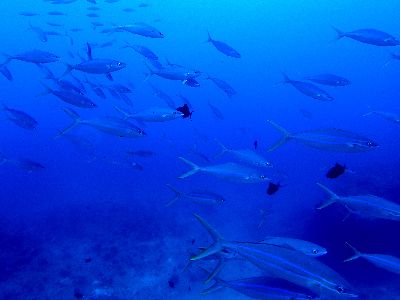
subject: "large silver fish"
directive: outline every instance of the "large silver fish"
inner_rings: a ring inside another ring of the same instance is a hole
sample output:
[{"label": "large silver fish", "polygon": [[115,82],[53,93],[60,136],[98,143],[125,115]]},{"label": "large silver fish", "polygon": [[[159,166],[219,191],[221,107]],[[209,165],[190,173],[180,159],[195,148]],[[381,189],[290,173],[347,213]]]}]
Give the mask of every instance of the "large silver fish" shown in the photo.
[{"label": "large silver fish", "polygon": [[228,163],[222,164],[203,167],[199,166],[192,162],[182,157],[179,157],[181,160],[192,167],[192,170],[179,176],[180,179],[185,178],[200,172],[206,173],[220,178],[229,180],[237,182],[250,183],[259,183],[271,180],[261,173],[256,170],[234,163]]},{"label": "large silver fish", "polygon": [[290,140],[298,142],[310,147],[326,151],[345,152],[353,153],[354,152],[364,152],[375,148],[379,145],[372,140],[361,135],[345,130],[334,128],[330,128],[317,130],[313,130],[291,133],[284,128],[269,119],[267,122],[283,134],[282,138],[272,146],[268,150],[273,151]]},{"label": "large silver fish", "polygon": [[186,198],[197,204],[216,205],[221,204],[226,201],[223,197],[215,193],[206,191],[195,191],[186,193],[178,190],[176,188],[169,184],[167,184],[167,188],[168,187],[175,193],[175,197],[170,201],[168,202],[166,206],[170,206],[171,205],[175,202],[180,199]]},{"label": "large silver fish", "polygon": [[382,118],[394,123],[399,124],[400,122],[400,117],[398,114],[390,112],[384,111],[371,111],[363,115],[364,116],[376,115],[381,117]]},{"label": "large silver fish", "polygon": [[212,245],[198,255],[191,258],[192,261],[198,260],[220,252],[224,250],[235,252],[239,256],[245,259],[270,275],[277,278],[283,279],[308,289],[320,295],[327,296],[357,297],[349,283],[343,277],[326,265],[314,258],[303,254],[297,251],[288,249],[278,246],[257,243],[235,242],[226,241],[214,228],[198,215],[195,214],[196,219],[202,224],[211,236],[214,242]]},{"label": "large silver fish", "polygon": [[283,247],[299,251],[304,254],[310,256],[316,257],[324,255],[327,253],[327,250],[323,247],[311,242],[299,239],[284,237],[277,237],[269,236],[265,238],[259,243],[264,243]]},{"label": "large silver fish", "polygon": [[327,193],[330,197],[327,202],[326,202],[318,208],[320,209],[324,208],[336,202],[340,203],[347,208],[350,214],[356,214],[362,217],[374,219],[386,219],[391,220],[400,221],[400,205],[390,201],[383,198],[372,195],[343,196],[339,196],[325,186],[319,183],[316,184]]},{"label": "large silver fish", "polygon": [[178,118],[183,118],[183,113],[171,108],[154,107],[135,113],[129,113],[118,107],[114,106],[115,109],[125,115],[124,119],[133,119],[138,121],[149,122],[162,122],[174,120]]}]

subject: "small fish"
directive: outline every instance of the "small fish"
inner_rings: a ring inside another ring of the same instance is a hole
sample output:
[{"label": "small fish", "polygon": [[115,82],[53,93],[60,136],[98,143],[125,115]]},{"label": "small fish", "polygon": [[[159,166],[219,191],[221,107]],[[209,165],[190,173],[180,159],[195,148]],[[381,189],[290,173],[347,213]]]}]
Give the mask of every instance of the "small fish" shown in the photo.
[{"label": "small fish", "polygon": [[5,64],[1,64],[3,65],[0,65],[0,72],[7,80],[12,81],[14,80],[12,79],[14,79],[12,74],[8,68]]},{"label": "small fish", "polygon": [[305,79],[319,84],[331,86],[345,86],[351,84],[351,82],[347,79],[343,77],[332,74],[326,73],[324,74],[319,74],[311,76],[305,77]]},{"label": "small fish", "polygon": [[148,150],[138,150],[134,151],[127,151],[126,153],[130,155],[144,157],[151,157],[156,155],[156,153],[152,151]]},{"label": "small fish", "polygon": [[191,120],[193,111],[190,111],[190,109],[187,103],[186,102],[183,106],[176,108],[176,111],[183,113],[182,118],[190,118]]},{"label": "small fish", "polygon": [[158,61],[159,58],[158,57],[153,51],[146,47],[141,45],[136,45],[127,44],[121,48],[130,48],[132,49],[139,54],[146,58],[150,60]]},{"label": "small fish", "polygon": [[268,186],[266,191],[268,195],[272,195],[274,194],[280,189],[281,185],[282,184],[278,183],[269,182]]},{"label": "small fish", "polygon": [[330,179],[334,179],[342,175],[347,169],[345,165],[342,165],[338,163],[334,163],[336,164],[328,170],[326,174],[326,177]]},{"label": "small fish", "polygon": [[273,245],[280,246],[298,251],[304,254],[309,256],[318,257],[327,254],[327,250],[323,247],[311,242],[303,240],[291,238],[283,237],[273,237],[269,236],[265,238],[259,243],[264,243]]},{"label": "small fish", "polygon": [[19,15],[31,17],[33,16],[37,16],[41,14],[35,12],[23,11],[24,12],[19,12]]},{"label": "small fish", "polygon": [[138,35],[151,38],[164,38],[164,34],[154,27],[150,25],[143,23],[138,22],[131,25],[116,26],[116,27],[103,31],[103,33],[116,32],[127,32]]},{"label": "small fish", "polygon": [[344,37],[347,37],[360,42],[377,46],[396,46],[400,44],[399,40],[393,36],[385,32],[379,30],[373,29],[361,29],[349,32],[344,32],[334,27],[333,28],[337,34],[337,39],[340,39]]},{"label": "small fish", "polygon": [[39,171],[45,169],[45,166],[38,162],[28,159],[19,159],[21,160],[16,160],[15,163],[17,166],[29,172]]},{"label": "small fish", "polygon": [[51,94],[55,96],[61,100],[72,105],[83,108],[95,108],[97,107],[96,103],[95,103],[86,96],[76,92],[72,90],[60,89],[52,89],[46,85],[42,84],[46,91],[39,95],[42,95]]},{"label": "small fish", "polygon": [[253,145],[255,150],[257,150],[258,146],[258,141],[256,140],[254,140]]},{"label": "small fish", "polygon": [[341,196],[336,194],[325,186],[317,182],[317,184],[320,188],[329,195],[329,199],[317,209],[322,209],[327,207],[331,205],[336,202],[340,203],[348,210],[348,214],[346,218],[352,214],[355,214],[365,218],[374,219],[384,219],[389,220],[400,221],[400,205],[396,203],[380,197],[372,195]]},{"label": "small fish", "polygon": [[227,56],[235,58],[241,58],[241,57],[240,53],[224,42],[215,40],[213,39],[212,38],[209,32],[207,32],[208,34],[208,38],[207,42],[212,44],[217,50]]},{"label": "small fish", "polygon": [[348,243],[346,243],[354,252],[353,256],[343,261],[346,262],[351,261],[359,258],[363,258],[373,264],[377,267],[388,271],[393,273],[400,274],[400,258],[398,258],[394,256],[383,254],[372,254],[362,253],[360,252],[354,247]]},{"label": "small fish", "polygon": [[224,120],[224,116],[222,112],[214,105],[209,102],[211,101],[208,101],[208,105],[212,111],[214,115],[217,119]]},{"label": "small fish", "polygon": [[32,130],[36,128],[38,124],[38,122],[32,117],[28,114],[22,111],[7,107],[4,103],[3,105],[3,109],[9,116],[9,120],[13,122],[18,126],[25,129]]},{"label": "small fish", "polygon": [[211,80],[218,88],[225,92],[226,95],[230,98],[231,98],[237,93],[233,87],[225,81],[221,79],[215,77],[207,76],[206,78],[207,80]]},{"label": "small fish", "polygon": [[399,124],[400,122],[400,117],[398,114],[390,112],[382,111],[371,111],[363,115],[364,116],[376,115],[381,117],[382,118],[387,120],[396,124]]},{"label": "small fish", "polygon": [[149,84],[153,91],[153,95],[154,95],[165,101],[165,102],[168,106],[168,107],[173,109],[177,107],[177,106],[172,98],[167,94],[153,85],[151,84]]},{"label": "small fish", "polygon": [[9,55],[5,54],[5,55],[7,59],[6,63],[12,60],[18,60],[31,63],[38,64],[43,64],[57,62],[59,61],[60,57],[52,53],[44,51],[38,50],[33,50],[13,55]]},{"label": "small fish", "polygon": [[76,112],[70,109],[64,109],[67,115],[73,119],[73,123],[61,131],[58,136],[61,136],[68,132],[79,125],[85,125],[91,127],[104,133],[120,137],[135,138],[142,137],[147,135],[142,129],[127,121],[114,118],[95,119],[89,120],[85,120],[80,117]]},{"label": "small fish", "polygon": [[201,172],[225,179],[230,180],[235,182],[252,183],[259,183],[264,182],[270,180],[266,176],[256,170],[249,168],[243,166],[235,163],[227,163],[218,165],[214,165],[203,167],[199,166],[188,160],[182,157],[179,157],[182,161],[192,167],[192,170],[183,174],[178,177],[180,179],[186,178],[195,174]]},{"label": "small fish", "polygon": [[216,205],[221,204],[225,202],[225,199],[221,196],[217,194],[209,192],[193,192],[185,193],[178,190],[168,183],[167,186],[168,187],[175,193],[175,198],[170,201],[166,204],[166,206],[170,206],[171,205],[175,202],[180,199],[186,198],[190,200],[195,203],[201,204]]},{"label": "small fish", "polygon": [[183,113],[180,112],[174,109],[158,107],[154,107],[135,113],[129,113],[125,111],[118,107],[114,106],[115,109],[123,114],[125,120],[129,119],[133,119],[138,121],[149,122],[162,122],[174,120],[178,118],[183,117]]},{"label": "small fish", "polygon": [[186,81],[190,78],[195,78],[201,75],[202,74],[198,71],[189,69],[181,66],[175,65],[169,65],[165,67],[154,69],[150,68],[146,63],[147,69],[148,67],[149,72],[150,73],[146,74],[148,78],[149,77],[153,75],[156,75],[165,79],[172,80],[176,80],[180,81],[184,83]]},{"label": "small fish", "polygon": [[369,151],[378,147],[378,144],[371,140],[358,134],[340,129],[332,128],[316,130],[312,130],[294,133],[290,133],[285,129],[272,121],[266,121],[276,129],[282,133],[283,137],[267,151],[273,151],[287,142],[287,141],[292,140],[303,144],[312,148],[328,151],[343,152],[353,153]]},{"label": "small fish", "polygon": [[309,111],[304,109],[300,109],[300,112],[303,116],[304,117],[310,120],[314,119],[313,118],[313,114]]},{"label": "small fish", "polygon": [[272,167],[272,164],[265,159],[264,157],[257,153],[251,150],[247,149],[235,150],[227,148],[226,146],[217,140],[216,141],[219,145],[221,148],[221,152],[215,156],[217,157],[221,156],[225,154],[228,154],[234,157],[241,162],[242,162],[249,165],[262,168],[268,168]]},{"label": "small fish", "polygon": [[284,83],[288,83],[301,93],[311,98],[322,101],[332,101],[335,99],[331,96],[325,91],[321,89],[315,85],[308,82],[301,81],[295,80],[290,79],[286,74],[282,74],[284,75]]}]

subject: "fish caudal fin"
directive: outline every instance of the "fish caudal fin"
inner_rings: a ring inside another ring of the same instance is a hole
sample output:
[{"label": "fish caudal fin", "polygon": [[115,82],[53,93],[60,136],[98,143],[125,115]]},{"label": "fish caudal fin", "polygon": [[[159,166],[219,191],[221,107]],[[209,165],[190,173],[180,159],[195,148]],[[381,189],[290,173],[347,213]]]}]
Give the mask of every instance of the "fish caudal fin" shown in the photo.
[{"label": "fish caudal fin", "polygon": [[286,73],[282,72],[283,79],[283,83],[291,83],[292,81]]},{"label": "fish caudal fin", "polygon": [[224,154],[228,151],[230,150],[223,144],[218,140],[216,139],[214,139],[216,143],[220,146],[221,150],[220,152],[215,155],[214,154],[214,158],[218,158]]},{"label": "fish caudal fin", "polygon": [[342,31],[334,26],[332,26],[333,30],[337,33],[337,39],[340,39],[345,36],[345,32]]},{"label": "fish caudal fin", "polygon": [[56,137],[56,138],[65,134],[77,126],[81,123],[82,123],[82,119],[80,118],[79,114],[72,110],[73,109],[64,108],[64,112],[73,119],[73,122],[68,126],[59,132],[59,133]]},{"label": "fish caudal fin", "polygon": [[186,159],[182,157],[179,157],[179,159],[180,159],[184,162],[192,167],[192,170],[189,171],[179,176],[178,178],[181,179],[191,176],[201,171],[201,167]]},{"label": "fish caudal fin", "polygon": [[[218,277],[216,276],[214,276],[211,278],[215,280],[215,283],[210,287],[202,291],[201,294],[204,295],[217,291],[226,286],[226,282]],[[213,272],[210,273],[209,271],[201,267],[199,268],[204,271],[208,276],[209,277],[211,277]],[[208,282],[207,280],[206,282]]]},{"label": "fish caudal fin", "polygon": [[213,41],[211,36],[208,30],[207,31],[207,36],[208,36],[206,41],[204,42],[209,43]]},{"label": "fish caudal fin", "polygon": [[330,197],[327,201],[320,206],[319,205],[318,209],[322,209],[327,207],[336,202],[339,198],[339,196],[325,186],[319,183],[316,183],[319,187],[327,193]]},{"label": "fish caudal fin", "polygon": [[282,138],[269,148],[268,151],[271,152],[275,150],[287,142],[291,137],[291,136],[290,132],[276,123],[270,120],[267,120],[267,122],[273,126],[276,129],[282,133]]},{"label": "fish caudal fin", "polygon": [[175,197],[170,201],[166,204],[167,207],[171,205],[177,201],[177,200],[182,198],[184,195],[184,193],[178,190],[171,185],[170,184],[166,184],[166,186],[170,188],[175,194]]},{"label": "fish caudal fin", "polygon": [[354,252],[354,255],[343,261],[346,262],[350,261],[360,258],[362,256],[361,252],[360,252],[354,247],[347,242],[346,241],[346,245],[350,247]]},{"label": "fish caudal fin", "polygon": [[190,258],[191,261],[193,261],[201,259],[220,252],[223,248],[223,241],[224,241],[222,237],[211,225],[206,222],[203,218],[196,214],[194,214],[195,217],[211,236],[214,242],[212,245],[199,254]]},{"label": "fish caudal fin", "polygon": [[217,277],[220,272],[225,264],[225,260],[221,257],[218,261],[217,265],[215,267],[211,273],[208,276],[204,283],[207,284],[212,280],[214,279],[216,280],[219,278]]},{"label": "fish caudal fin", "polygon": [[73,66],[69,64],[65,64],[67,68],[62,75],[61,78],[69,74],[74,68]]}]

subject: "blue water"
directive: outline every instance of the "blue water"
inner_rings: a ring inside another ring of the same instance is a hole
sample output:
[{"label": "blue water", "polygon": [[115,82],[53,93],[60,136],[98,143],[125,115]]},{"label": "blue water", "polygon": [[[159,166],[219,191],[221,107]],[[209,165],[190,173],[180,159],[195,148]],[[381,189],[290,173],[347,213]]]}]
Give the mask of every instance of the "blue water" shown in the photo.
[{"label": "blue water", "polygon": [[[63,75],[67,64],[75,64],[87,59],[85,45],[113,41],[111,47],[93,48],[93,58],[110,58],[127,63],[126,68],[113,73],[114,83],[101,74],[87,74],[75,70],[71,72],[82,82],[86,79],[95,84],[110,85],[117,82],[133,89],[131,106],[115,98],[104,88],[107,99],[97,97],[86,83],[87,96],[99,106],[93,109],[76,108],[53,95],[43,95],[43,83],[56,87],[35,64],[14,60],[5,64],[14,77],[11,82],[0,74],[0,100],[9,107],[26,112],[39,122],[34,130],[24,130],[8,119],[5,111],[1,111],[1,154],[8,160],[30,159],[43,165],[44,169],[30,171],[8,161],[0,165],[0,299],[249,299],[243,295],[227,289],[204,295],[200,295],[205,277],[197,264],[185,269],[189,256],[211,240],[192,214],[200,214],[228,240],[257,241],[268,235],[293,237],[314,242],[328,248],[328,254],[319,259],[347,279],[363,299],[400,299],[399,275],[377,267],[363,259],[342,263],[353,253],[344,243],[349,242],[363,252],[387,254],[400,257],[399,223],[395,221],[363,218],[352,215],[346,218],[347,209],[337,203],[323,210],[315,209],[328,197],[314,183],[321,182],[340,195],[376,195],[399,204],[399,125],[375,115],[362,116],[372,110],[398,112],[400,61],[390,59],[390,53],[400,53],[395,47],[380,47],[345,38],[338,40],[332,26],[348,31],[365,28],[375,28],[400,37],[399,2],[393,0],[381,1],[208,1],[135,1],[121,0],[114,3],[98,0],[96,4],[79,0],[68,4],[59,4],[43,1],[0,1],[2,53],[12,56],[35,48],[59,55],[61,61],[45,65],[58,76]],[[179,94],[189,98],[193,112],[192,118],[156,123],[132,122],[148,134],[144,137],[131,139],[103,133],[87,126],[79,126],[69,132],[75,140],[57,134],[72,122],[62,109],[73,109],[86,119],[123,116],[114,109],[115,105],[133,113],[155,106],[167,107],[164,101],[153,94],[150,84],[167,93],[179,107],[183,104]],[[237,161],[229,156],[213,158],[220,150],[215,138],[233,149],[252,149],[269,160],[275,167],[262,171],[275,182],[281,182],[282,188],[272,196],[266,194],[268,182],[251,184],[234,182],[199,173],[184,179],[176,178],[191,168],[177,158],[184,157],[204,166]],[[323,151],[290,141],[272,152],[266,151],[281,135],[265,120],[273,120],[292,132],[336,127],[354,132],[378,142],[379,147],[359,154]],[[157,54],[162,65],[169,61],[203,73],[197,78],[201,87],[189,87],[180,81],[147,75],[146,59],[132,50],[122,48],[127,42],[145,46]],[[352,84],[342,87],[318,86],[334,97],[334,101],[322,102],[303,95],[289,84],[283,84],[283,71],[296,81],[313,74],[332,73],[348,78]],[[193,203],[188,199],[180,199],[170,207],[165,206],[175,195],[165,184],[170,184],[185,192],[208,190],[222,195],[226,200],[223,204],[211,206]],[[142,22],[157,28],[166,37],[155,39],[124,32],[102,33],[102,29]],[[219,276],[227,280],[260,275],[261,270],[242,262],[231,261]],[[217,40],[225,42],[241,54],[241,58],[228,57],[207,42],[207,31]],[[227,81],[238,93],[231,98],[206,78],[207,74]],[[345,165],[351,170],[334,180],[325,179],[325,172],[337,162]],[[49,35],[47,43],[40,41],[28,24],[56,32],[61,36]],[[149,157],[129,156],[126,151],[148,150],[156,153]],[[208,105],[208,100],[224,114],[224,121],[216,118]],[[24,16],[20,12],[35,12],[37,16]],[[61,16],[47,15],[51,11],[63,12]],[[91,21],[104,23],[95,30]],[[100,17],[90,18],[87,13],[96,13]],[[302,109],[311,114],[310,119],[303,115]],[[203,265],[210,269],[214,266],[208,262]],[[100,9],[93,11],[86,9],[94,6]],[[59,28],[45,22],[59,23]],[[207,157],[208,163],[198,153]]]}]

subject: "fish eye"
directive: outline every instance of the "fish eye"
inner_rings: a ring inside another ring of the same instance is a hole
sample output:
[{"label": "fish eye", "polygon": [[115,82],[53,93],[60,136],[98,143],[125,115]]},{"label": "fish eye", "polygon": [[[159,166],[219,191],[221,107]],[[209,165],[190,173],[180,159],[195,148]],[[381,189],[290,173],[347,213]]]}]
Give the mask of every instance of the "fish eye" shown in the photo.
[{"label": "fish eye", "polygon": [[317,254],[318,252],[318,250],[314,249],[312,251],[313,254]]}]

